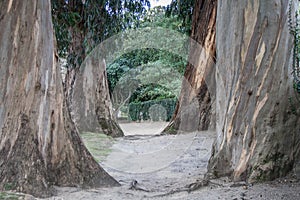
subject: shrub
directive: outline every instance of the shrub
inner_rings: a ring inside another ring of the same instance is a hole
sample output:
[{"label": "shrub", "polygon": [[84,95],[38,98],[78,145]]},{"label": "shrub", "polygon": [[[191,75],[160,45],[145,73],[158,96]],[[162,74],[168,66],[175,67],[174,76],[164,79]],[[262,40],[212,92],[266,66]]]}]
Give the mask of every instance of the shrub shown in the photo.
[{"label": "shrub", "polygon": [[168,99],[152,100],[143,102],[131,103],[129,105],[129,116],[132,121],[135,121],[140,120],[140,113],[142,113],[142,118],[143,120],[162,121],[169,121],[174,113],[177,101],[177,99],[175,98],[172,98]]}]

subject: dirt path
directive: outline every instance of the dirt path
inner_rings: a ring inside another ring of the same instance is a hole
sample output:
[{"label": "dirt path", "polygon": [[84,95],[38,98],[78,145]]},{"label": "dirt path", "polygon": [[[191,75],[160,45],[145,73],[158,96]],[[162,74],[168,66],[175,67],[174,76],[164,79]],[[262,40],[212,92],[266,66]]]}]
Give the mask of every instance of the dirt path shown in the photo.
[{"label": "dirt path", "polygon": [[233,200],[244,199],[300,199],[300,186],[299,182],[292,178],[285,180],[255,185],[253,186],[242,183],[235,184],[225,179],[214,180],[207,186],[192,192],[182,191],[186,190],[188,185],[202,180],[206,171],[208,160],[210,156],[211,149],[215,133],[208,131],[184,134],[175,136],[174,135],[156,136],[150,133],[159,133],[166,123],[147,123],[143,124],[137,123],[135,124],[121,124],[126,136],[126,137],[115,140],[110,148],[110,152],[106,158],[99,163],[105,168],[105,170],[121,183],[121,187],[113,188],[104,188],[95,190],[83,190],[76,188],[57,188],[58,192],[57,196],[49,199],[89,199],[93,200],[98,199],[104,200],[109,199],[115,200],[140,199],[211,199],[228,199]]},{"label": "dirt path", "polygon": [[168,122],[144,122],[140,123],[119,123],[120,126],[123,131],[125,136],[140,135],[157,135],[161,133],[168,124]]},{"label": "dirt path", "polygon": [[135,180],[137,181],[140,187],[152,192],[168,192],[175,189],[184,187],[187,183],[191,183],[203,177],[206,170],[207,165],[213,140],[212,133],[210,132],[199,132],[175,136],[171,135],[167,136],[139,136],[121,139],[113,147],[112,153],[107,157],[105,161],[100,164],[116,179],[123,184],[130,185]]},{"label": "dirt path", "polygon": [[198,190],[191,192],[181,192],[170,194],[165,195],[161,193],[153,192],[138,191],[129,189],[129,187],[124,185],[118,188],[104,188],[96,190],[82,190],[75,188],[59,188],[58,190],[59,192],[57,197],[52,197],[51,200],[139,200],[143,199],[156,200],[217,200],[251,200],[249,199],[258,200],[300,200],[300,187],[299,182],[295,183],[279,183],[278,181],[274,181],[269,183],[259,184],[246,188],[241,186],[237,187],[233,187],[229,184],[221,186],[212,186],[204,187]]}]

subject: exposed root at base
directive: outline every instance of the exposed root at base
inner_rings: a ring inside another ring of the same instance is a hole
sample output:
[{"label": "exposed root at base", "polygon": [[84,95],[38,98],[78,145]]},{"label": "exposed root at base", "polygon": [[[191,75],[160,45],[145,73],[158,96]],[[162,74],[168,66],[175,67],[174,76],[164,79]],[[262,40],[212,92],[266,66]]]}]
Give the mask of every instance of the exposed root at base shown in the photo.
[{"label": "exposed root at base", "polygon": [[137,190],[147,192],[151,192],[151,191],[144,188],[140,186],[139,185],[138,181],[137,180],[133,180],[130,185],[129,189],[132,190]]},{"label": "exposed root at base", "polygon": [[188,185],[183,188],[180,188],[174,189],[166,193],[158,195],[152,196],[153,197],[163,197],[168,196],[173,194],[182,192],[186,192],[190,193],[191,192],[207,186],[210,184],[215,184],[213,183],[212,183],[208,180],[203,180],[199,181],[192,183]]}]

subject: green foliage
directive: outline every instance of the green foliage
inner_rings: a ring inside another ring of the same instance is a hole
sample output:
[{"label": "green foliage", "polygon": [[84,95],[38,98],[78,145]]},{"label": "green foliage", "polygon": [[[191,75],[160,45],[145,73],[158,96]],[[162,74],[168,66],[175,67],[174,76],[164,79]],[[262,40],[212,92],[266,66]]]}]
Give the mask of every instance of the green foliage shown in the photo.
[{"label": "green foliage", "polygon": [[[172,52],[148,47],[152,45],[151,41],[143,34],[129,34],[123,41],[123,47],[129,47],[136,46],[136,49],[128,53],[122,55],[107,67],[108,80],[109,84],[110,92],[114,91],[116,84],[121,85],[122,83],[124,87],[122,90],[126,91],[130,84],[134,83],[137,89],[133,94],[128,92],[122,92],[128,94],[124,96],[132,95],[129,102],[139,102],[157,99],[173,98],[179,94],[182,79],[186,64],[187,57],[181,57],[172,53]],[[166,17],[164,8],[158,7],[153,9],[150,9],[141,21],[138,27],[144,29],[136,29],[135,32],[148,30],[153,33],[149,37],[155,37],[153,31],[156,30],[151,27],[160,27],[180,31],[183,23],[175,16]],[[187,44],[186,35],[178,33],[179,37],[173,38],[167,38],[168,41],[152,38],[152,41],[162,42],[162,45],[171,45],[168,49],[178,52],[182,52],[183,55],[188,55],[188,49],[185,45]],[[132,75],[128,76],[131,72]],[[119,91],[121,86],[118,87]]]},{"label": "green foliage", "polygon": [[142,22],[139,27],[161,27],[163,28],[175,30],[180,32],[184,34],[188,34],[189,33],[190,25],[192,24],[186,25],[184,21],[179,18],[178,15],[174,14],[167,14],[166,9],[166,8],[159,7],[155,7],[155,8],[150,9],[142,20]]},{"label": "green foliage", "polygon": [[294,80],[293,86],[296,92],[299,93],[300,93],[300,27],[299,10],[295,11],[295,15],[294,13],[295,19],[293,23],[292,14],[292,3],[293,1],[291,0],[289,6],[289,23],[290,33],[292,34],[294,41],[293,49],[293,53],[292,72]]},{"label": "green foliage", "polygon": [[[185,34],[189,33],[192,13],[192,1],[173,1],[171,5],[167,7],[158,7],[147,10],[150,5],[148,0],[71,0],[67,1],[51,0],[53,21],[57,42],[59,56],[67,60],[67,66],[76,68],[80,65],[88,54],[99,44],[103,41],[119,32],[126,32],[130,30],[140,30],[137,28],[149,28],[150,33],[152,31],[151,27],[160,27],[175,30]],[[108,63],[107,72],[110,91],[112,92],[117,85],[119,85],[119,96],[123,96],[122,100],[126,100],[128,95],[132,95],[128,88],[137,88],[130,100],[132,102],[139,102],[158,99],[173,98],[178,95],[181,82],[181,77],[169,75],[172,74],[178,74],[183,75],[186,64],[186,58],[182,58],[167,51],[145,47],[149,46],[147,37],[139,38],[130,35],[109,45],[112,52],[116,46],[122,45],[126,47],[138,41],[137,48],[129,53],[122,55],[112,63]],[[175,38],[171,38],[166,41],[160,41],[161,45],[178,43],[183,44],[175,47],[172,45],[169,49],[183,49],[183,54],[188,55],[188,50],[186,38],[182,36]],[[131,76],[123,76],[129,74]]]},{"label": "green foliage", "polygon": [[170,99],[152,100],[143,102],[131,103],[129,105],[129,115],[131,120],[134,121],[140,120],[140,115],[142,112],[142,118],[143,120],[147,120],[152,119],[153,121],[157,121],[162,120],[169,121],[174,113],[177,101],[177,99],[176,98],[172,98]]},{"label": "green foliage", "polygon": [[[178,72],[178,69],[176,69],[176,63],[168,62],[167,62],[163,60],[159,60],[157,61],[148,63],[140,67],[140,73],[137,77],[143,85],[152,84],[160,85],[162,89],[164,88],[170,91],[172,91],[172,95],[179,96],[180,88],[182,80],[183,74]],[[179,64],[185,64],[185,62],[181,61],[183,62]]]},{"label": "green foliage", "polygon": [[24,195],[17,194],[5,192],[0,192],[0,200],[14,200],[23,199]]},{"label": "green foliage", "polygon": [[136,90],[132,95],[130,100],[128,101],[137,103],[139,102],[143,102],[151,100],[157,100],[171,98],[175,98],[175,96],[173,92],[164,87],[160,85],[154,84],[151,84],[147,85],[143,85]]},{"label": "green foliage", "polygon": [[111,152],[111,148],[115,142],[113,138],[102,133],[83,132],[82,134],[81,132],[81,137],[84,142],[84,143],[95,159],[95,160],[99,162],[105,160],[105,159],[109,154]]},{"label": "green foliage", "polygon": [[[290,32],[293,37],[294,41],[293,50],[292,67],[293,81],[293,87],[296,94],[295,95],[295,99],[299,104],[300,102],[300,98],[296,95],[300,94],[300,24],[299,17],[300,11],[296,10],[294,14],[292,13],[293,7],[293,2],[294,1],[290,0],[289,7],[289,20],[288,18]],[[296,102],[290,97],[289,99],[291,112],[295,115],[299,115],[298,111],[297,110],[298,106],[296,106]],[[294,19],[293,21],[293,16],[291,15],[294,15]]]},{"label": "green foliage", "polygon": [[[52,14],[54,27],[57,40],[58,53],[61,58],[66,58],[69,66],[79,66],[89,52],[97,45],[111,36],[132,26],[137,27],[140,19],[146,11],[146,6],[150,6],[149,0],[87,0],[83,2],[82,0],[71,0],[67,1],[51,0],[52,6]],[[112,48],[116,44],[111,44]]]},{"label": "green foliage", "polygon": [[296,91],[299,93],[300,93],[300,82],[294,82],[294,87],[293,87],[295,90]]},{"label": "green foliage", "polygon": [[130,61],[125,58],[120,58],[115,62],[110,65],[109,66],[107,69],[107,74],[109,86],[110,91],[114,91],[113,90],[118,82],[118,81],[122,81],[121,78],[124,74],[128,73],[128,72],[132,67]]},{"label": "green foliage", "polygon": [[181,21],[181,32],[184,32],[190,34],[191,32],[192,19],[194,3],[195,3],[195,0],[172,0],[171,4],[166,8],[166,16],[169,17],[173,16],[174,17]]},{"label": "green foliage", "polygon": [[[173,97],[179,96],[183,74],[178,72],[177,68],[179,68],[186,63],[183,60],[179,59],[178,62],[173,63],[165,60],[158,57],[158,61],[151,62],[147,59],[148,63],[135,67],[129,62],[123,62],[123,59],[119,59],[111,65],[107,69],[110,91],[113,92],[112,96],[115,104],[117,99],[125,100],[126,98],[130,102],[141,102],[158,99],[175,98]],[[117,83],[119,85],[115,88]]]}]

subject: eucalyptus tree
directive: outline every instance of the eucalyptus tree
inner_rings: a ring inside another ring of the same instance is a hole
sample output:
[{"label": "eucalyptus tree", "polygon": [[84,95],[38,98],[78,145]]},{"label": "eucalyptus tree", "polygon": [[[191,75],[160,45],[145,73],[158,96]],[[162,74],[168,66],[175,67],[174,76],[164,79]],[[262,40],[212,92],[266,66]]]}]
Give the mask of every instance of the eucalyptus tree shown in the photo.
[{"label": "eucalyptus tree", "polygon": [[[201,44],[206,51],[210,52],[216,62],[216,66],[209,62],[205,64],[199,62],[199,66],[188,66],[185,73],[188,83],[182,83],[192,85],[194,91],[182,90],[177,112],[171,125],[189,130],[189,110],[184,107],[195,101],[199,104],[199,113],[194,117],[200,119],[199,124],[193,127],[199,130],[216,127],[217,138],[214,144],[208,167],[208,177],[230,176],[234,181],[258,181],[271,180],[285,175],[293,169],[299,160],[300,144],[300,126],[299,107],[295,104],[299,98],[297,79],[298,74],[298,37],[295,37],[299,24],[293,18],[289,19],[288,15],[297,9],[297,1],[292,0],[289,8],[289,1],[268,1],[258,0],[236,2],[232,1],[197,0],[194,8],[192,32],[192,37]],[[197,59],[197,53],[191,49],[190,59]],[[294,38],[290,33],[291,24],[295,25],[294,30]],[[206,12],[198,12],[202,9],[207,9]]]},{"label": "eucalyptus tree", "polygon": [[53,28],[49,0],[28,0],[24,1],[0,1],[0,24],[1,28],[0,37],[0,111],[0,190],[14,190],[35,195],[41,197],[51,195],[52,186],[75,186],[88,187],[115,186],[120,185],[102,169],[85,147],[66,109],[60,72],[56,62],[58,58],[55,53]]},{"label": "eucalyptus tree", "polygon": [[[184,74],[184,79],[182,83],[181,92],[174,114],[171,121],[165,130],[165,132],[174,133],[180,131],[192,131],[214,129],[215,127],[215,94],[216,90],[215,85],[215,80],[214,76],[215,72],[216,46],[215,42],[216,32],[217,0],[195,0],[193,8],[193,13],[191,21],[192,25],[190,38],[192,39],[189,56],[189,62],[187,64]],[[189,3],[184,7],[176,1],[173,1],[169,10],[174,12],[181,17],[190,10],[191,5]],[[192,105],[196,105],[192,112],[189,108]],[[205,55],[202,60],[199,55]],[[189,21],[189,18],[183,19]],[[192,45],[193,43],[197,43],[197,45]],[[178,7],[181,7],[181,12]]]},{"label": "eucalyptus tree", "polygon": [[[298,6],[298,1],[291,0],[291,8],[288,1],[241,0],[237,2],[231,1],[219,1],[217,10],[216,39],[217,62],[216,67],[216,81],[217,85],[216,96],[216,123],[217,139],[214,145],[212,156],[209,163],[209,171],[216,176],[229,175],[235,180],[260,181],[273,179],[287,174],[299,159],[300,145],[300,126],[299,107],[294,108],[291,99],[299,98],[299,93],[295,92],[293,87],[292,64],[294,38],[289,32],[289,10],[295,10]],[[290,23],[295,23],[293,18]]]},{"label": "eucalyptus tree", "polygon": [[[67,106],[71,114],[72,118],[79,127],[80,131],[102,131],[108,135],[117,136],[122,136],[123,134],[117,123],[115,122],[109,94],[109,89],[106,84],[106,64],[100,66],[105,71],[100,71],[92,77],[87,77],[86,69],[95,67],[94,65],[84,66],[80,67],[84,60],[92,50],[104,40],[125,29],[132,26],[136,26],[146,10],[146,6],[150,3],[146,0],[85,0],[87,1],[76,0],[64,1],[52,0],[52,12],[55,30],[58,46],[60,56],[66,59],[67,63],[67,71],[64,84]],[[83,84],[86,79],[93,79],[94,84],[93,88],[86,88]],[[74,91],[82,92],[90,89],[90,93],[75,94]],[[94,86],[101,88],[101,95],[98,94]],[[110,47],[112,51],[115,45],[121,45],[113,42]],[[102,99],[107,99],[104,104]],[[102,61],[97,62],[102,64]]]}]

